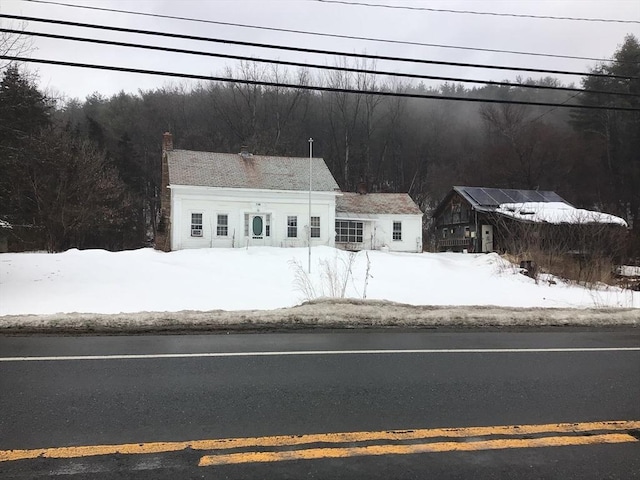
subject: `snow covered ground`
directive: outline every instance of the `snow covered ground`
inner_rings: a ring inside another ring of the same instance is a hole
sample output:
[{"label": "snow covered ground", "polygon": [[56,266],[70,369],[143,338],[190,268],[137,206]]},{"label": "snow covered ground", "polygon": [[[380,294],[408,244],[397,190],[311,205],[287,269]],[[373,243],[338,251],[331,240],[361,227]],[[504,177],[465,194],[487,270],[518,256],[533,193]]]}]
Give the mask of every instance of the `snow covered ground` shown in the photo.
[{"label": "snow covered ground", "polygon": [[362,298],[366,290],[366,299],[387,300],[410,305],[457,306],[479,305],[512,307],[595,308],[609,307],[640,308],[640,293],[611,288],[589,289],[559,281],[539,283],[519,273],[519,269],[494,254],[468,254],[442,253],[402,254],[379,251],[368,252],[369,264],[365,252],[354,254],[326,247],[313,247],[312,252],[312,274],[307,276],[308,250],[255,247],[247,249],[203,249],[165,253],[149,249],[113,253],[101,250],[72,250],[62,253],[0,253],[0,316],[70,312],[102,313],[203,311],[216,310],[266,310],[295,306],[312,297],[341,295],[346,277],[345,297]]}]

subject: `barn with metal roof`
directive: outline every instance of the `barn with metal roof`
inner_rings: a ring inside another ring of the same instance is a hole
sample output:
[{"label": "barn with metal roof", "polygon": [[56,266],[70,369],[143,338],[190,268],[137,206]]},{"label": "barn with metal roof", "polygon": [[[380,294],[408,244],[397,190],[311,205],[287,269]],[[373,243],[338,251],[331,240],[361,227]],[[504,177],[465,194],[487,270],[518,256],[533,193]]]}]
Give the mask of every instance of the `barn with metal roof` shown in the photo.
[{"label": "barn with metal roof", "polygon": [[447,251],[491,252],[499,249],[500,238],[505,238],[506,234],[502,231],[510,222],[514,222],[552,226],[568,225],[579,226],[602,224],[623,227],[627,226],[626,222],[617,216],[595,211],[576,208],[555,192],[550,191],[454,186],[434,211],[433,215],[436,231],[436,245],[438,250]]}]

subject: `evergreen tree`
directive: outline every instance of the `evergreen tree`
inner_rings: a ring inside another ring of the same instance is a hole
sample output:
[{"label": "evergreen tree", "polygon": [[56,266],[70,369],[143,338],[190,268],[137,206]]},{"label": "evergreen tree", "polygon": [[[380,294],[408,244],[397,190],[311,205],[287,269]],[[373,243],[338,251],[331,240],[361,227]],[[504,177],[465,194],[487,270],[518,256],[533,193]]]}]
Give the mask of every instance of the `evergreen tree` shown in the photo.
[{"label": "evergreen tree", "polygon": [[[576,129],[582,133],[585,141],[590,142],[600,161],[606,183],[600,186],[599,196],[611,207],[616,207],[617,213],[626,218],[632,226],[636,237],[640,237],[640,112],[630,112],[607,110],[580,110],[573,113],[573,123]],[[605,106],[619,106],[640,109],[640,44],[635,36],[627,35],[623,43],[614,54],[612,62],[599,65],[591,71],[608,76],[587,76],[582,83],[585,90],[598,90],[630,94],[636,96],[622,96],[586,93],[581,96],[581,101],[585,104]]]},{"label": "evergreen tree", "polygon": [[8,67],[0,84],[0,213],[0,217],[16,226],[21,238],[30,237],[33,243],[23,246],[58,251],[72,247],[96,246],[122,248],[122,232],[117,230],[124,224],[123,211],[130,205],[124,187],[115,170],[109,166],[104,154],[91,142],[52,119],[52,103],[15,67]]}]

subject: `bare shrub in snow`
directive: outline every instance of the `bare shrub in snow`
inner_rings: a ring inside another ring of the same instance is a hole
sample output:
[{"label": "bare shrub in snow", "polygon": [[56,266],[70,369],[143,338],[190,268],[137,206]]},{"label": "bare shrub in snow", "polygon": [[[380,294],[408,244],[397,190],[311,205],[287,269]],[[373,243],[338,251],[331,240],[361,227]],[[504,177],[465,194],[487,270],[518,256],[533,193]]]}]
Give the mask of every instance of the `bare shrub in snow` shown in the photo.
[{"label": "bare shrub in snow", "polygon": [[333,263],[326,259],[320,261],[321,270],[322,288],[323,296],[334,298],[344,298],[349,280],[352,275],[352,268],[355,262],[356,256],[355,252],[349,252],[346,259],[337,254],[333,257]]},{"label": "bare shrub in snow", "polygon": [[310,274],[306,271],[298,260],[293,259],[289,262],[294,271],[294,288],[301,293],[306,301],[321,297],[338,298],[345,298],[348,284],[353,277],[353,267],[356,261],[357,253],[351,252],[347,254],[346,258],[337,251],[332,260],[327,259],[323,259],[318,262],[320,274],[319,285],[315,284],[313,279]]},{"label": "bare shrub in snow", "polygon": [[522,261],[532,261],[538,271],[534,276],[537,281],[540,274],[547,273],[564,278],[582,285],[594,287],[599,284],[614,284],[613,272],[616,258],[623,254],[626,243],[627,233],[625,227],[604,223],[594,223],[589,217],[573,219],[572,223],[554,224],[516,221],[497,215],[493,218],[498,226],[497,243],[503,252],[508,252],[511,260],[518,265]]},{"label": "bare shrub in snow", "polygon": [[291,259],[289,263],[294,272],[294,279],[293,283],[296,290],[302,293],[304,299],[307,300],[318,298],[315,288],[309,274],[305,271],[300,262],[296,259]]},{"label": "bare shrub in snow", "polygon": [[613,307],[622,308],[634,308],[634,292],[630,289],[615,287],[605,284],[595,284],[588,291],[590,297],[595,309],[604,309]]},{"label": "bare shrub in snow", "polygon": [[364,288],[362,298],[365,299],[367,298],[367,290],[369,278],[373,278],[373,277],[370,273],[371,266],[371,262],[369,257],[368,252],[365,251],[366,258],[367,262],[365,276],[364,284]]}]

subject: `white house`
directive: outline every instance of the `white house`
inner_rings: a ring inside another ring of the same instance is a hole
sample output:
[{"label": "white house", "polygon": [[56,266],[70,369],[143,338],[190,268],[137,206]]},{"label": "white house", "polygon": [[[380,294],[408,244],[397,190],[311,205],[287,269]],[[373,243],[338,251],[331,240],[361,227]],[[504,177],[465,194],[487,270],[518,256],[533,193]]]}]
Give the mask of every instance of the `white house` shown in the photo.
[{"label": "white house", "polygon": [[[343,194],[322,158],[261,156],[251,154],[245,149],[239,154],[205,152],[174,149],[171,133],[165,133],[163,137],[161,216],[155,247],[167,251],[191,248],[261,246],[296,247],[311,245],[326,245],[354,249],[387,247],[391,250],[406,251],[421,251],[421,212],[406,194]],[[336,208],[336,199],[344,197],[348,209]],[[359,202],[353,195],[363,198]]]},{"label": "white house", "polygon": [[394,193],[344,193],[336,199],[336,246],[350,250],[373,249],[385,248],[391,251],[422,252],[422,212],[408,194]]}]

